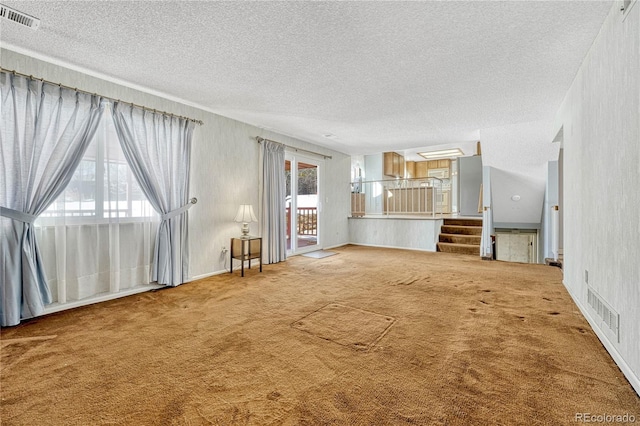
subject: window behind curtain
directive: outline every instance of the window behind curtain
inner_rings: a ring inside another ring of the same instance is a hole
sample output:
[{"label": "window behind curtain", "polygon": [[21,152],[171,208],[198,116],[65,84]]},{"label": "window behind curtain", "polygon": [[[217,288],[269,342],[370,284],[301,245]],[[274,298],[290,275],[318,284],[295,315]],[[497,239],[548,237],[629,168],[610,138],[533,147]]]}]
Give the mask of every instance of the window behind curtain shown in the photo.
[{"label": "window behind curtain", "polygon": [[111,116],[111,108],[106,108],[97,132],[65,191],[61,194],[41,216],[43,218],[76,218],[75,221],[82,223],[89,221],[112,218],[129,218],[133,219],[149,217],[153,211],[151,206],[135,180],[119,144]]},{"label": "window behind curtain", "polygon": [[154,242],[159,218],[142,192],[133,175],[121,149],[111,115],[111,109],[106,107],[96,134],[66,189],[35,222],[46,274],[56,310],[67,304],[97,298],[110,298],[133,292],[150,284]]}]

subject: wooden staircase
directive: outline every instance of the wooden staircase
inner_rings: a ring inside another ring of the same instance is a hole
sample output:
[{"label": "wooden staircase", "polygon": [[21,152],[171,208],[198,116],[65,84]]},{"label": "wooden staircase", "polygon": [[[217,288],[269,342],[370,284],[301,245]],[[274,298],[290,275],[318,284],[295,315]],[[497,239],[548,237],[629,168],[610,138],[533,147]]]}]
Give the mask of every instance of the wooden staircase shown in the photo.
[{"label": "wooden staircase", "polygon": [[480,251],[482,228],[482,219],[455,219],[445,219],[441,231],[437,245],[437,251],[441,252],[465,254],[480,256]]}]

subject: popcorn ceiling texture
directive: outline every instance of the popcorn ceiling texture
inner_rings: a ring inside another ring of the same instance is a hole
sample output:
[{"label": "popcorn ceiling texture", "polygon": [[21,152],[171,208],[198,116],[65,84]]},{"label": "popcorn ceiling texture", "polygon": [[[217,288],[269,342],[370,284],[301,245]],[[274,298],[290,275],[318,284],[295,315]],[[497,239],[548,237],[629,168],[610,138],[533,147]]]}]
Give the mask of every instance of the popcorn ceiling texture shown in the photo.
[{"label": "popcorn ceiling texture", "polygon": [[[43,20],[37,32],[6,21],[2,23],[2,47],[36,54],[167,94],[212,112],[350,154],[477,140],[478,129],[552,120],[585,55],[611,6],[611,2],[447,2],[219,2],[3,1],[8,5]],[[333,141],[322,136],[329,132],[337,136]]]}]

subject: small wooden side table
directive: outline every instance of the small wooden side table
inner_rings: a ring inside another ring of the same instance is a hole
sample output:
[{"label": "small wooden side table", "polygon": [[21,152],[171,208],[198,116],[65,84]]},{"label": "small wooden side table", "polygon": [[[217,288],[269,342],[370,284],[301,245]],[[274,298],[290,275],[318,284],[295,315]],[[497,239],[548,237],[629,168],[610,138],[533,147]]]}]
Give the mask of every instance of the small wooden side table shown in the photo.
[{"label": "small wooden side table", "polygon": [[243,236],[236,238],[231,238],[230,247],[230,273],[233,273],[233,259],[237,259],[241,261],[241,276],[244,277],[244,265],[245,261],[249,261],[248,268],[251,269],[251,260],[257,258],[260,262],[260,272],[262,272],[262,238],[254,236]]}]

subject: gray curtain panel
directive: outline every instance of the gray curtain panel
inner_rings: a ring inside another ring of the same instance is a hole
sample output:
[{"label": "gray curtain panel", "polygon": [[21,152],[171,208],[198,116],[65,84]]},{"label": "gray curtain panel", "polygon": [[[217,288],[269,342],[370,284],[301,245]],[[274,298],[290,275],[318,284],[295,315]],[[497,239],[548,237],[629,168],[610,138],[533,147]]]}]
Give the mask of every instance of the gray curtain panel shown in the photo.
[{"label": "gray curtain panel", "polygon": [[126,158],[139,185],[153,207],[161,216],[154,251],[154,264],[152,268],[152,280],[164,285],[176,286],[188,280],[188,222],[187,209],[192,205],[189,201],[190,156],[193,130],[195,125],[194,121],[149,111],[126,104],[115,102],[113,106],[113,118],[119,140]]},{"label": "gray curtain panel", "polygon": [[97,96],[85,94],[30,78],[2,72],[0,76],[2,125],[0,131],[0,156],[2,164],[2,183],[0,187],[0,219],[2,235],[1,251],[2,271],[0,275],[0,318],[2,326],[17,325],[21,319],[41,315],[45,304],[52,302],[45,276],[33,222],[58,196],[68,184],[95,132],[103,110],[101,101]]},{"label": "gray curtain panel", "polygon": [[263,198],[262,213],[263,261],[268,264],[286,260],[286,220],[285,199],[286,195],[285,178],[285,149],[284,145],[271,141],[263,140],[262,144],[263,150]]}]

